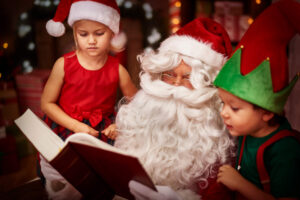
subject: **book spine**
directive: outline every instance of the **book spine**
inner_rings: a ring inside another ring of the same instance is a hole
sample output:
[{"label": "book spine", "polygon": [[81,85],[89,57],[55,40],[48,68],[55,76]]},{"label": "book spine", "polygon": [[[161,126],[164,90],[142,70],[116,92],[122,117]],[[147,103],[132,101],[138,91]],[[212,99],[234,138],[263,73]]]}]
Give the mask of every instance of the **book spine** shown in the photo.
[{"label": "book spine", "polygon": [[74,144],[70,143],[49,163],[70,183],[83,195],[84,199],[113,199],[114,193],[104,181],[97,174],[93,169],[88,166],[86,162],[82,159],[80,155],[77,154],[75,149],[71,146]]}]

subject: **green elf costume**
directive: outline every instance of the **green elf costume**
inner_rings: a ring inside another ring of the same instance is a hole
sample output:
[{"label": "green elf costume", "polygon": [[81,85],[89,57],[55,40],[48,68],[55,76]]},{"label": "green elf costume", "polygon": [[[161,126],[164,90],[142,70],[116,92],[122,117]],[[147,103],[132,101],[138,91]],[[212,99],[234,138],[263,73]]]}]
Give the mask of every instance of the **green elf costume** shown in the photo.
[{"label": "green elf costume", "polygon": [[[299,72],[289,84],[288,69],[288,62],[286,54],[286,48],[289,41],[295,34],[300,33],[300,4],[290,0],[280,0],[269,7],[259,16],[249,28],[237,46],[233,54],[222,69],[214,81],[214,85],[248,102],[279,115],[283,115],[284,106],[291,91],[298,79]],[[277,198],[283,197],[300,198],[300,152],[299,133],[293,130],[286,119],[275,132],[261,138],[256,138],[249,135],[239,137],[239,144],[237,160],[237,167],[242,176],[263,190],[270,193]]]}]

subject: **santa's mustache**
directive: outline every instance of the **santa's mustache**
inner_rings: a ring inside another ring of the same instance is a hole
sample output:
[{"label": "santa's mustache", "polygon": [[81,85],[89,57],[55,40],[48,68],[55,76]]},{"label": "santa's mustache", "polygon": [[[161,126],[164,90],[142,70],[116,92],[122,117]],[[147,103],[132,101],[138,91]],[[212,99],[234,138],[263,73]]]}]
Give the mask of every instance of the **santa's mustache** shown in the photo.
[{"label": "santa's mustache", "polygon": [[192,90],[182,86],[174,86],[166,83],[158,79],[154,80],[152,80],[152,76],[148,73],[144,73],[140,75],[140,84],[142,88],[145,92],[146,93],[153,96],[165,99],[173,99],[177,101],[179,101],[192,107],[198,107],[202,105],[213,98],[216,97],[217,92],[216,88],[215,88],[211,86],[203,87],[199,89],[194,89]]}]

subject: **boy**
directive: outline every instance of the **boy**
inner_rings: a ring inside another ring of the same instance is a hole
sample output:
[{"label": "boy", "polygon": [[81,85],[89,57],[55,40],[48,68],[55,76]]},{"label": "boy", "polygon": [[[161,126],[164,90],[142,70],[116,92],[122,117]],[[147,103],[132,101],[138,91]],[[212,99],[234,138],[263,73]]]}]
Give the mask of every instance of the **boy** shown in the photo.
[{"label": "boy", "polygon": [[223,102],[221,115],[231,135],[239,137],[237,170],[228,165],[220,166],[217,181],[222,183],[230,189],[237,192],[237,199],[272,199],[276,198],[293,199],[300,199],[300,145],[295,136],[300,135],[292,130],[288,122],[282,115],[284,106],[288,96],[297,81],[299,74],[288,84],[288,68],[285,52],[287,43],[300,29],[299,21],[300,17],[300,4],[290,0],[283,0],[273,4],[260,15],[245,34],[237,47],[235,52],[222,69],[213,83],[218,87],[220,97]]}]

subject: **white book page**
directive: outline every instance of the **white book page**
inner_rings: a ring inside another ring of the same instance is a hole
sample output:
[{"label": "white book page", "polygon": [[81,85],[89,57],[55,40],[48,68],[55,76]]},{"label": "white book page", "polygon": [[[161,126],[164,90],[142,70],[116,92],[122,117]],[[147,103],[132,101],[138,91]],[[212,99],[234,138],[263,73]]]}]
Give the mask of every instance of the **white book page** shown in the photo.
[{"label": "white book page", "polygon": [[46,160],[51,161],[60,151],[63,147],[64,143],[61,138],[54,133],[44,122],[29,109],[27,109],[25,113],[15,120],[16,124],[28,139],[34,146],[46,159]]}]

